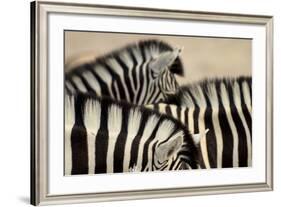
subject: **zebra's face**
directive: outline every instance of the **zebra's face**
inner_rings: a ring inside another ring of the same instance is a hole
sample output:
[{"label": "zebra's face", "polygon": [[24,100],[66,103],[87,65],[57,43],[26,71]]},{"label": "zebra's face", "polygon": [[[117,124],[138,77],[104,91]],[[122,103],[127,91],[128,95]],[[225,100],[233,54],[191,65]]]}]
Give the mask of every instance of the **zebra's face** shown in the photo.
[{"label": "zebra's face", "polygon": [[162,72],[159,78],[158,83],[162,93],[165,99],[172,95],[176,94],[179,89],[179,86],[176,79],[174,74],[167,68],[167,69]]},{"label": "zebra's face", "polygon": [[188,151],[188,149],[187,144],[183,142],[184,138],[184,137],[178,134],[177,133],[167,141],[156,143],[155,149],[153,165],[152,169],[155,171],[176,170],[194,169],[197,168],[195,159],[193,159],[197,156],[189,152],[191,151],[195,153],[197,152],[189,149]]},{"label": "zebra's face", "polygon": [[171,95],[176,94],[179,88],[175,75],[177,72],[174,71],[180,71],[180,69],[178,68],[173,68],[172,70],[172,67],[181,67],[174,63],[179,61],[178,58],[181,51],[181,49],[175,49],[172,51],[168,51],[161,54],[157,57],[152,60],[149,64],[149,67],[152,72],[152,77],[153,77],[155,81],[154,82],[161,91],[161,93],[165,99]]}]

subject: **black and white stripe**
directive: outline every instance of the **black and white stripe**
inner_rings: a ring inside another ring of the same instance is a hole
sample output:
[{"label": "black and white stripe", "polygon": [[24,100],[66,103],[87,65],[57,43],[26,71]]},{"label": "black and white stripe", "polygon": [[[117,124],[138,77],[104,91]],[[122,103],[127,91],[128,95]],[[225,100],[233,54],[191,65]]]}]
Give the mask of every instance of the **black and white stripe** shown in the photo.
[{"label": "black and white stripe", "polygon": [[[183,87],[180,93],[177,97],[177,105],[158,104],[146,106],[171,116],[181,121],[188,129],[192,133],[198,133],[202,134],[200,145],[201,168],[216,168],[239,167],[246,167],[252,165],[252,117],[251,78],[243,77],[238,78],[209,80]],[[204,134],[207,129],[208,133]]]},{"label": "black and white stripe", "polygon": [[99,99],[94,96],[84,95],[70,96],[66,95],[65,102],[65,175],[84,174],[125,172],[134,171],[150,171],[165,170],[192,169],[198,167],[198,153],[192,137],[188,132],[185,126],[175,119],[171,117],[140,106],[133,105],[126,103],[113,101],[109,99]]},{"label": "black and white stripe", "polygon": [[156,40],[146,40],[127,46],[95,60],[75,67],[66,72],[65,77],[65,89],[67,94],[88,93],[92,93],[98,96],[109,97],[115,100],[122,100],[139,105],[144,104],[156,103],[165,100],[170,95],[176,93],[178,86],[177,82],[175,78],[175,74],[183,76],[183,71],[182,64],[179,58],[180,49],[174,49],[164,42]]}]

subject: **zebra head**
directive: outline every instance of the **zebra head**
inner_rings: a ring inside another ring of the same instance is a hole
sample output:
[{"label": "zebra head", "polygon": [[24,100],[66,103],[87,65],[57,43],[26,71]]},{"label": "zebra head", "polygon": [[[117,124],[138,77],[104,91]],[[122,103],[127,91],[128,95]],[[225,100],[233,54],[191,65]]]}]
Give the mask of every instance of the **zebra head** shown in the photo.
[{"label": "zebra head", "polygon": [[[175,76],[176,74],[182,76],[183,72],[182,65],[180,61],[179,56],[182,50],[182,49],[175,48],[175,49],[162,52],[157,57],[152,59],[149,64],[149,68],[152,72],[152,76],[154,79],[154,84],[160,89],[161,93],[162,99],[166,100],[177,93],[179,89],[179,85],[177,81]],[[154,87],[153,83],[150,87]]]},{"label": "zebra head", "polygon": [[144,155],[149,158],[146,163],[146,167],[142,166],[134,166],[132,170],[139,171],[163,171],[170,170],[193,169],[197,168],[198,161],[197,157],[198,153],[196,144],[193,140],[193,138],[182,124],[173,119],[169,118],[165,115],[162,115],[158,122],[158,126],[154,137],[150,144],[151,146],[151,150],[148,150]]},{"label": "zebra head", "polygon": [[168,96],[175,94],[179,87],[176,80],[175,75],[183,76],[183,68],[179,56],[181,49],[174,49],[166,43],[158,40],[145,40],[134,43],[108,53],[91,61],[79,65],[67,71],[65,75],[65,88],[68,94],[86,93],[92,93],[100,97],[108,97],[117,100],[121,100],[139,105],[157,103],[161,101],[165,101]]},{"label": "zebra head", "polygon": [[[174,133],[169,139],[158,143],[155,146],[154,161],[153,166],[153,170],[177,170],[192,169],[196,169],[197,167],[197,149],[195,143],[190,142],[190,139],[186,139],[186,135],[184,135],[181,131],[177,131],[179,132]],[[189,142],[186,141],[189,140]]]}]

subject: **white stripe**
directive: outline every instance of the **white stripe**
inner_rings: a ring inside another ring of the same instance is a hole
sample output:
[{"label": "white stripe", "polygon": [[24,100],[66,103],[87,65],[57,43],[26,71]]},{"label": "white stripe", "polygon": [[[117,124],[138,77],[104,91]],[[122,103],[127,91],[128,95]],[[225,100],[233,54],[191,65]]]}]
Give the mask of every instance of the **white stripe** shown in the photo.
[{"label": "white stripe", "polygon": [[[137,62],[136,69],[135,68],[136,73],[137,87],[135,87],[136,89],[135,93],[137,94],[138,91],[141,90],[140,81],[140,67],[143,61],[142,56],[141,58],[140,52],[135,49],[132,49],[133,54]],[[134,98],[133,103],[137,103],[137,97],[135,94]]]},{"label": "white stripe", "polygon": [[239,86],[237,82],[235,80],[234,87],[234,100],[237,110],[238,108],[238,113],[240,117],[244,128],[246,132],[247,149],[248,155],[248,161],[247,159],[248,166],[251,166],[252,164],[252,154],[251,137],[250,132],[244,116],[241,106],[241,95]]},{"label": "white stripe", "polygon": [[65,86],[72,92],[70,93],[74,93],[75,91],[74,87],[72,85],[69,81],[66,80],[65,82]]},{"label": "white stripe", "polygon": [[168,120],[163,120],[157,130],[155,137],[156,137],[159,142],[160,140],[160,142],[165,140],[173,133],[175,128],[175,125],[172,121]]},{"label": "white stripe", "polygon": [[142,166],[143,155],[144,145],[145,143],[152,133],[157,124],[159,120],[159,117],[155,116],[157,115],[152,115],[148,120],[146,123],[143,134],[140,140],[138,153],[137,166],[140,167]]},{"label": "white stripe", "polygon": [[138,132],[140,125],[142,115],[140,111],[136,109],[130,111],[128,122],[128,131],[127,140],[125,146],[124,158],[123,163],[123,172],[127,172],[129,171],[130,155],[133,140],[136,136]]},{"label": "white stripe", "polygon": [[[172,115],[172,116],[183,124],[185,125],[185,113],[187,109],[187,108],[180,107],[176,105],[170,104],[159,104],[159,112],[166,114],[165,108],[168,107],[171,109]],[[177,109],[180,109],[181,118],[180,121],[177,113]]]},{"label": "white stripe", "polygon": [[149,105],[145,105],[144,104],[145,108],[151,109],[154,109],[154,106],[156,105],[150,104]]},{"label": "white stripe", "polygon": [[250,114],[252,114],[251,98],[250,91],[249,87],[246,81],[245,80],[242,84],[242,88],[245,101],[246,106]]},{"label": "white stripe", "polygon": [[176,119],[178,120],[179,118],[177,114],[177,107],[169,106],[169,107],[171,110],[172,116]]},{"label": "white stripe", "polygon": [[191,134],[194,134],[194,123],[193,114],[195,110],[195,105],[189,95],[184,94],[183,97],[182,96],[180,103],[181,101],[182,106],[186,107],[186,108],[188,111],[188,117],[187,115],[188,121],[188,129]]},{"label": "white stripe", "polygon": [[226,111],[226,113],[227,119],[231,129],[231,131],[233,138],[233,167],[239,167],[239,160],[238,145],[239,141],[238,134],[234,121],[231,114],[230,103],[228,93],[226,88],[224,84],[225,83],[221,83],[221,90],[222,102],[224,107]]},{"label": "white stripe", "polygon": [[181,120],[182,124],[186,125],[185,124],[185,113],[187,109],[182,107],[180,107],[181,118],[180,122]]},{"label": "white stripe", "polygon": [[129,94],[127,86],[124,79],[124,70],[114,58],[109,58],[107,61],[107,62],[113,71],[118,74],[119,78],[120,76],[121,83],[124,89],[126,98],[127,101],[131,101],[131,98]]},{"label": "white stripe", "polygon": [[65,175],[71,175],[72,165],[72,157],[71,138],[71,132],[75,122],[74,102],[74,99],[71,97],[67,96],[65,98],[65,171]]},{"label": "white stripe", "polygon": [[79,90],[80,91],[84,93],[88,92],[87,91],[87,90],[80,78],[81,77],[75,76],[73,76],[72,79],[74,83],[77,87]]},{"label": "white stripe", "polygon": [[[206,131],[204,119],[204,115],[207,107],[206,101],[203,94],[201,87],[198,87],[196,91],[192,91],[197,94],[193,94],[193,95],[196,99],[196,102],[199,106],[200,107],[198,121],[199,132],[203,132]],[[205,133],[204,134],[200,141],[200,146],[202,155],[205,165],[207,169],[210,169],[210,165],[208,155],[207,143]]]},{"label": "white stripe", "polygon": [[166,109],[166,104],[160,103],[159,106],[159,112],[162,113],[166,114],[165,107]]},{"label": "white stripe", "polygon": [[89,174],[94,174],[95,172],[95,157],[96,159],[95,150],[95,142],[97,133],[100,127],[101,111],[101,106],[99,102],[98,101],[88,100],[85,105],[84,121],[85,127],[87,131],[88,152],[88,156]]},{"label": "white stripe", "polygon": [[119,56],[121,60],[123,60],[124,63],[127,67],[129,71],[128,70],[129,79],[131,83],[132,89],[135,93],[136,90],[135,85],[134,86],[133,81],[132,72],[131,74],[133,67],[133,62],[128,53],[128,51],[123,51]]},{"label": "white stripe", "polygon": [[146,91],[148,90],[147,85],[147,81],[148,81],[146,77],[146,73],[148,72],[146,69],[147,66],[148,68],[147,64],[147,60],[143,65],[143,67],[142,67],[140,72],[144,73],[143,74],[143,79],[144,81],[142,86],[141,87],[141,95],[139,99],[138,101],[137,99],[137,104],[142,104],[143,100],[144,100],[146,95]]},{"label": "white stripe", "polygon": [[[155,89],[155,91],[153,95],[153,99],[152,97],[149,104],[156,103],[158,102],[159,98],[163,97],[162,93],[161,92],[159,88],[159,87],[154,85]],[[158,93],[159,91],[160,91],[160,93]]]},{"label": "white stripe", "polygon": [[101,94],[101,89],[100,85],[98,81],[93,74],[89,71],[86,71],[82,73],[82,75],[87,81],[90,86],[97,94],[99,97]]},{"label": "white stripe", "polygon": [[107,173],[113,173],[114,159],[114,151],[116,142],[119,134],[120,134],[122,123],[122,111],[120,107],[116,105],[111,105],[108,110],[108,144],[107,159],[106,164],[107,162]]},{"label": "white stripe", "polygon": [[116,79],[114,82],[113,80],[113,86],[116,92],[116,97],[114,97],[118,100],[122,100],[121,99],[118,86],[117,83]]},{"label": "white stripe", "polygon": [[194,135],[194,123],[193,114],[195,110],[195,109],[194,107],[190,107],[189,109],[188,107],[188,129],[192,135],[193,133]]},{"label": "white stripe", "polygon": [[[155,85],[155,83],[152,77],[150,70],[146,70],[149,76],[148,78],[150,79],[146,81],[148,81],[148,89],[146,94],[145,95],[144,100],[144,104],[149,104],[148,101],[151,96],[155,96],[157,93],[156,94],[157,90],[156,89],[155,94],[152,94],[152,89],[154,89]],[[150,99],[152,100],[152,104],[153,102],[154,104],[153,99]]]},{"label": "white stripe", "polygon": [[111,97],[113,97],[111,89],[112,81],[113,81],[112,78],[111,74],[108,71],[108,70],[101,65],[98,65],[94,67],[94,69],[96,73],[99,77],[99,78],[104,81],[107,86]]}]

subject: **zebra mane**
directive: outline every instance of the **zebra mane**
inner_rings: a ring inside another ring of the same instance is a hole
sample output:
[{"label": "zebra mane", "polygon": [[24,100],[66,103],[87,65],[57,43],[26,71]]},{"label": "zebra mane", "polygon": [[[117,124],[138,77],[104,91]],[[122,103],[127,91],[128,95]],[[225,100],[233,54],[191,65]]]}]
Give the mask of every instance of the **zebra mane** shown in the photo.
[{"label": "zebra mane", "polygon": [[[87,64],[91,64],[94,66],[95,64],[99,64],[103,65],[107,63],[108,60],[112,58],[115,59],[121,59],[132,54],[138,53],[140,54],[147,59],[152,59],[158,57],[161,53],[169,51],[173,51],[173,49],[170,45],[165,42],[159,40],[153,39],[149,40],[145,40],[130,44],[127,45],[118,49],[112,51],[91,61],[84,63],[85,65]],[[173,63],[169,68],[170,71],[175,74],[182,76],[184,75],[184,71],[182,62],[178,56],[175,61]],[[80,67],[82,66],[80,65],[69,70],[70,72],[74,70],[75,68]]]},{"label": "zebra mane", "polygon": [[[187,85],[181,87],[178,94],[177,94],[175,99],[180,102],[181,105],[190,108],[198,106],[199,107],[207,107],[210,103],[213,109],[219,109],[219,104],[226,103],[231,107],[237,104],[241,105],[242,104],[246,105],[249,108],[251,108],[251,81],[251,77],[240,76],[236,78],[222,78],[208,79],[198,82]],[[209,99],[209,102],[205,101]],[[243,101],[243,103],[240,102]]]}]

